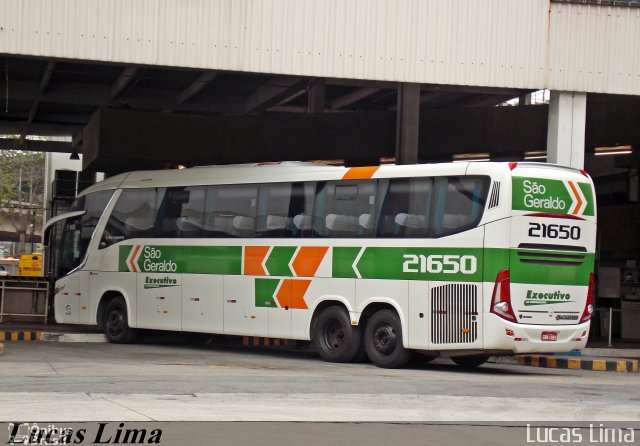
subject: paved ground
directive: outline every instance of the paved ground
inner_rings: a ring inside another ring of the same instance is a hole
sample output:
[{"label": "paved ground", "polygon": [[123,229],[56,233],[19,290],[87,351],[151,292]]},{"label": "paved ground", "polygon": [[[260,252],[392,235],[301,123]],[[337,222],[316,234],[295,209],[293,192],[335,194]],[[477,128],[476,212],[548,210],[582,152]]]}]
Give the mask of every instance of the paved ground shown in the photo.
[{"label": "paved ground", "polygon": [[5,343],[5,355],[0,360],[0,422],[21,419],[72,421],[107,420],[218,421],[433,422],[448,421],[470,423],[478,421],[497,422],[512,421],[522,424],[528,421],[640,421],[640,382],[638,375],[574,370],[541,369],[508,364],[487,364],[475,370],[463,370],[445,360],[428,365],[420,364],[401,370],[384,370],[368,364],[328,364],[309,353],[278,351],[253,351],[169,344],[122,345],[71,343],[15,343]]},{"label": "paved ground", "polygon": [[161,433],[160,444],[169,445],[189,444],[264,445],[302,444],[310,446],[352,442],[369,445],[526,445],[557,440],[568,426],[581,437],[572,437],[573,444],[594,444],[589,434],[599,435],[601,425],[618,434],[633,435],[633,441],[640,441],[640,381],[637,374],[535,368],[510,364],[487,364],[475,370],[463,370],[443,359],[427,365],[418,363],[401,370],[384,370],[368,364],[332,364],[321,361],[315,354],[301,352],[193,346],[172,337],[154,338],[141,345],[117,345],[101,343],[27,342],[5,342],[5,355],[0,358],[0,442],[6,442],[13,426],[2,421],[39,422],[39,427],[58,426],[85,433],[83,444],[93,443],[103,426],[102,443],[113,443],[119,429],[147,430],[147,441],[151,432]]}]

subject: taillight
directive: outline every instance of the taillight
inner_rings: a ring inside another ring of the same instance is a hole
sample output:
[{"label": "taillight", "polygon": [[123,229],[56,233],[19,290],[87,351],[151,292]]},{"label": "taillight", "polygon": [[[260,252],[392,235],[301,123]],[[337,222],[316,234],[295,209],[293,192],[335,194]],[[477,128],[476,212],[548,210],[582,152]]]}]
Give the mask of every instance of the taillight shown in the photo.
[{"label": "taillight", "polygon": [[497,275],[494,287],[491,306],[491,312],[508,321],[517,322],[511,303],[510,294],[510,275],[509,270],[502,270]]},{"label": "taillight", "polygon": [[594,309],[593,305],[594,301],[594,275],[595,274],[591,273],[589,283],[586,302],[585,307],[580,320],[580,324],[587,321],[590,320],[592,314]]}]

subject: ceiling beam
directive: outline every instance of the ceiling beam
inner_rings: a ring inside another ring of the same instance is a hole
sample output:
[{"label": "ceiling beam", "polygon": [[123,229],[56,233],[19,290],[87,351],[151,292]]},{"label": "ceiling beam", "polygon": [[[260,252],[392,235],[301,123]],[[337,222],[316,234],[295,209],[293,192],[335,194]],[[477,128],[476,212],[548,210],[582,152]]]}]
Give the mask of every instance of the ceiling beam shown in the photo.
[{"label": "ceiling beam", "polygon": [[27,119],[27,127],[21,132],[20,139],[24,140],[28,131],[28,127],[33,121],[37,112],[39,107],[40,99],[46,90],[49,85],[52,75],[55,69],[56,63],[55,61],[49,61],[46,66],[40,81],[39,89],[39,93],[38,97],[34,100],[29,111]]},{"label": "ceiling beam", "polygon": [[208,71],[203,73],[192,83],[187,87],[180,92],[178,96],[178,103],[182,104],[188,101],[192,98],[198,94],[210,83],[220,74],[212,71]]},{"label": "ceiling beam", "polygon": [[[176,93],[169,93],[164,89],[142,88],[136,88],[136,95],[127,96],[127,102],[133,108],[139,107],[144,110],[153,111],[158,111],[172,108],[178,111],[185,112],[218,113],[222,112],[237,113],[244,111],[244,103],[241,98],[228,96],[201,96],[179,105]],[[55,104],[72,104],[91,107],[110,106],[118,107],[122,105],[120,100],[112,100],[110,96],[110,89],[108,85],[81,83],[68,83],[53,86],[46,91],[41,97],[40,101]],[[38,83],[33,81],[14,81],[11,88],[11,99],[18,101],[32,101],[40,97]]]},{"label": "ceiling beam", "polygon": [[[83,125],[71,124],[45,123],[36,122],[31,124],[29,127],[29,134],[41,136],[71,136],[82,131],[84,127]],[[9,135],[20,135],[20,132],[27,124],[26,120],[17,121],[5,120],[0,120],[0,134]]]},{"label": "ceiling beam", "polygon": [[380,88],[367,87],[365,88],[360,88],[353,91],[342,96],[336,98],[332,100],[331,105],[331,109],[336,110],[340,109],[362,100],[380,91]]},{"label": "ceiling beam", "polygon": [[131,66],[124,69],[116,80],[112,85],[110,89],[110,99],[114,99],[118,97],[126,88],[130,86],[135,79],[138,74],[142,70],[138,67]]},{"label": "ceiling beam", "polygon": [[26,151],[49,152],[71,153],[73,150],[71,142],[49,141],[34,140],[28,139],[21,141],[18,139],[4,139],[0,138],[0,150],[17,150]]},{"label": "ceiling beam", "polygon": [[258,88],[245,100],[244,109],[245,113],[263,111],[282,102],[285,99],[295,94],[301,90],[306,90],[307,79],[296,77],[278,77],[270,80]]}]

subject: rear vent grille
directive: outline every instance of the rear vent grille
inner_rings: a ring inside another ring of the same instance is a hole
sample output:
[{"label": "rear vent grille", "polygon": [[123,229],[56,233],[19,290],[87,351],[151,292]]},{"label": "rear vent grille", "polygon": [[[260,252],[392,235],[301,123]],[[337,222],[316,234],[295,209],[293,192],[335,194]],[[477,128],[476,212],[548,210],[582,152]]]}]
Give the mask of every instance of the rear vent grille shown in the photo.
[{"label": "rear vent grille", "polygon": [[431,292],[431,343],[436,344],[459,343],[473,343],[477,338],[478,325],[477,321],[478,315],[478,286],[471,284],[449,284],[433,288]]},{"label": "rear vent grille", "polygon": [[583,264],[586,257],[586,248],[583,247],[539,244],[520,244],[517,251],[518,259],[523,263],[544,265],[547,266],[566,266],[575,267]]},{"label": "rear vent grille", "polygon": [[491,195],[489,202],[489,209],[497,207],[499,205],[500,191],[500,182],[496,181],[493,184]]}]

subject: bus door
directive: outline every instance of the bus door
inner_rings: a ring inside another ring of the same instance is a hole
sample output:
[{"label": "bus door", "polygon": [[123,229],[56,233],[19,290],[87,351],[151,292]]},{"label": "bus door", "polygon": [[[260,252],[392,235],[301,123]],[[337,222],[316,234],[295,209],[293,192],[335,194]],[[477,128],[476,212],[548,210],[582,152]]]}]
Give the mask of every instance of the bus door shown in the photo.
[{"label": "bus door", "polygon": [[53,219],[47,224],[47,229],[60,220],[65,220],[61,243],[57,255],[57,266],[56,277],[61,278],[56,283],[54,302],[58,323],[89,323],[89,300],[90,282],[89,273],[81,268],[88,246],[88,240],[83,235],[82,219],[85,214],[84,210],[67,214]]}]

